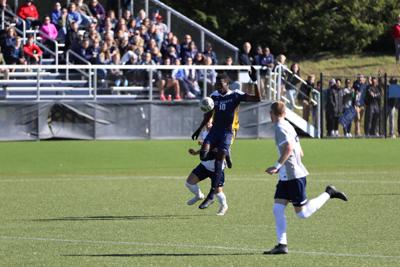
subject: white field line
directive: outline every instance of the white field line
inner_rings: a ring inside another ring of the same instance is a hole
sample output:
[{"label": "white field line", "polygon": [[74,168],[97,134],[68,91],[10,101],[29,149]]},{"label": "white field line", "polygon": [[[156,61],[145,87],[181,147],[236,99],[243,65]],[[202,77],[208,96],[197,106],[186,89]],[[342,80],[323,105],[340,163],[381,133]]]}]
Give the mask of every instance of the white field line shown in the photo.
[{"label": "white field line", "polygon": [[[115,245],[120,245],[148,247],[164,247],[185,248],[208,249],[215,249],[237,251],[241,251],[258,252],[261,254],[264,249],[262,248],[254,248],[232,247],[209,245],[184,244],[162,243],[155,243],[133,242],[113,241],[91,240],[82,240],[60,239],[55,238],[33,237],[7,236],[0,236],[0,239],[5,240],[15,240],[34,241],[55,242],[64,243],[87,244]],[[400,256],[369,254],[342,253],[328,252],[297,251],[296,251],[290,250],[290,253],[317,256],[349,257],[362,258],[391,259],[389,260],[400,260]]]},{"label": "white field line", "polygon": [[[88,181],[107,181],[130,180],[182,180],[186,179],[186,176],[82,176],[74,178],[64,176],[51,178],[13,178],[1,179],[0,175],[0,183],[43,182],[65,182]],[[321,182],[322,183],[328,183],[332,182],[350,184],[400,184],[400,180],[365,180],[359,179],[355,180],[351,179],[319,179],[316,177],[324,177],[329,176],[333,178],[339,176],[344,178],[347,177],[353,177],[357,175],[370,176],[378,176],[381,174],[392,174],[394,178],[400,176],[393,172],[327,172],[325,173],[312,173],[308,179],[315,183]],[[239,175],[231,175],[227,174],[227,181],[233,181],[246,182],[250,181],[257,182],[277,182],[277,176],[270,176],[267,174],[263,174],[251,175],[245,178]]]}]

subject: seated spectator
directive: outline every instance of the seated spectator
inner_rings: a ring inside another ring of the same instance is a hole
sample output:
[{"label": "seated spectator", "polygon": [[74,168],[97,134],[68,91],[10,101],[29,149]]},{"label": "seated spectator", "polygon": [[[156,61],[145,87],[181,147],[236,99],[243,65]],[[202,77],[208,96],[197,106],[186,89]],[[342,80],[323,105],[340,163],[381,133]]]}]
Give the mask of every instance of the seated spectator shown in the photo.
[{"label": "seated spectator", "polygon": [[161,49],[160,49],[162,54],[165,55],[167,52],[168,46],[172,43],[172,39],[174,36],[173,32],[169,32],[165,37],[164,41],[162,42]]},{"label": "seated spectator", "polygon": [[[2,77],[4,80],[8,80],[9,78],[9,69],[0,67],[0,73],[3,74]],[[1,45],[0,47],[0,65],[6,65],[6,63],[1,49]]]},{"label": "seated spectator", "polygon": [[87,4],[85,4],[83,0],[75,0],[76,8],[77,8],[77,12],[79,12],[82,18],[82,25],[84,26],[89,26],[93,19],[93,15],[90,10]]},{"label": "seated spectator", "polygon": [[116,18],[115,11],[113,10],[108,10],[107,13],[107,17],[106,17],[105,21],[109,20],[110,24],[111,23],[113,31],[115,29],[118,23],[118,19]]},{"label": "seated spectator", "polygon": [[[241,90],[241,85],[238,80],[239,80],[239,74],[238,70],[224,70],[225,74],[229,77],[230,81],[230,82],[229,86],[231,90]],[[225,59],[224,65],[229,66],[233,66],[233,59],[231,56],[227,56]]]},{"label": "seated spectator", "polygon": [[[172,71],[168,69],[166,70],[161,70],[159,73],[158,86],[160,93],[160,100],[162,101],[166,101],[167,99],[165,95],[166,90],[168,92],[172,90],[176,101],[180,101],[181,100],[180,93],[180,88],[178,80],[174,79],[174,77],[172,77]],[[171,65],[171,60],[167,57],[165,58],[164,59],[164,65]],[[168,98],[170,101],[169,96]]]},{"label": "seated spectator", "polygon": [[22,38],[18,36],[17,36],[14,41],[10,44],[12,46],[8,47],[8,45],[4,54],[6,63],[10,65],[25,65],[26,61],[24,57],[22,42]]},{"label": "seated spectator", "polygon": [[251,45],[249,42],[245,42],[243,45],[243,49],[239,56],[239,64],[242,65],[253,65],[253,59],[250,53],[251,53]]},{"label": "seated spectator", "polygon": [[187,34],[184,35],[184,40],[180,45],[181,49],[180,54],[180,58],[182,58],[182,61],[185,65],[186,56],[187,58],[187,53],[190,49],[190,44],[192,41],[192,39],[191,35]]},{"label": "seated spectator", "polygon": [[161,46],[163,40],[163,37],[160,35],[159,30],[156,26],[157,25],[152,24],[148,30],[148,35],[149,33],[150,38],[155,40],[158,47],[162,47]]},{"label": "seated spectator", "polygon": [[24,46],[23,50],[27,61],[31,64],[36,64],[40,63],[41,57],[43,55],[43,51],[41,50],[39,46],[37,46],[34,42],[34,36],[29,36],[28,39],[27,43]]},{"label": "seated spectator", "polygon": [[[36,7],[33,2],[33,0],[26,0],[24,4],[20,6],[17,12],[18,16],[25,20],[26,24],[26,29],[30,29],[32,27],[39,26],[40,24],[39,17],[39,13]],[[22,25],[19,26],[22,28]]]},{"label": "seated spectator", "polygon": [[43,21],[43,23],[41,27],[40,28],[40,35],[44,44],[53,51],[55,50],[54,43],[50,40],[56,40],[58,35],[58,32],[56,26],[53,24],[52,24],[49,16],[46,16]]},{"label": "seated spectator", "polygon": [[[128,86],[128,81],[121,70],[119,69],[113,68],[109,70],[110,72],[108,78],[111,82],[113,82],[115,86]],[[120,59],[120,55],[121,54],[117,53],[112,57],[112,65],[119,65],[121,64]]]},{"label": "seated spectator", "polygon": [[210,43],[206,43],[205,49],[204,53],[203,51],[204,56],[208,57],[212,59],[212,65],[214,65],[218,64],[218,62],[216,54],[213,50],[212,44]]},{"label": "seated spectator", "polygon": [[130,10],[128,9],[124,9],[122,14],[122,18],[123,18],[127,21],[129,21],[133,19],[133,16]]},{"label": "seated spectator", "polygon": [[59,25],[59,21],[62,15],[62,10],[60,2],[56,2],[52,11],[51,12],[51,23],[52,23],[57,26],[58,30],[60,29]]},{"label": "seated spectator", "polygon": [[162,55],[158,47],[157,46],[153,48],[152,48],[151,52],[153,61],[158,65],[162,64]]},{"label": "seated spectator", "polygon": [[81,14],[77,11],[77,8],[75,3],[70,3],[68,10],[68,23],[71,24],[73,22],[75,22],[79,27],[82,23],[82,18]]},{"label": "seated spectator", "polygon": [[193,64],[196,65],[203,65],[204,61],[204,55],[202,53],[198,52],[198,54],[197,52],[193,60]]},{"label": "seated spectator", "polygon": [[[189,58],[194,59],[198,52],[197,46],[196,45],[194,41],[191,41],[187,50],[181,55],[182,57],[183,62],[186,64],[186,62],[188,59]],[[193,63],[193,60],[192,61]]]},{"label": "seated spectator", "polygon": [[72,24],[71,26],[68,19],[68,9],[66,8],[62,8],[61,13],[61,15],[58,21],[57,27],[58,29],[58,40],[65,43],[66,39],[67,32],[67,28],[70,27],[72,28]]},{"label": "seated spectator", "polygon": [[105,14],[106,16],[105,10],[101,3],[98,2],[98,0],[91,0],[91,2],[89,7],[91,14],[92,12],[93,17],[100,21],[103,21],[105,18]]},{"label": "seated spectator", "polygon": [[[213,69],[207,69],[205,70],[199,70],[198,73],[198,80],[200,88],[204,88],[204,83],[206,83],[207,93],[207,95],[211,94],[215,84],[217,75],[216,71]],[[212,66],[212,59],[209,57],[204,57],[204,60],[203,65],[206,66]]]},{"label": "seated spectator", "polygon": [[164,56],[167,57],[170,59],[171,63],[175,64],[175,62],[178,58],[179,60],[179,55],[177,51],[176,51],[174,46],[169,46],[167,52],[168,53]]},{"label": "seated spectator", "polygon": [[[92,62],[96,59],[93,56],[93,50],[91,46],[90,47],[90,43],[89,39],[84,39],[81,43],[77,51],[76,51],[79,55],[81,57],[85,59],[87,61]],[[86,64],[83,62],[82,63],[80,59],[77,59],[78,62],[82,64]]]},{"label": "seated spectator", "polygon": [[141,11],[140,9],[136,18],[136,23],[137,27],[140,27],[142,24],[143,20],[147,17],[146,13],[144,9],[141,9]]},{"label": "seated spectator", "polygon": [[[164,22],[163,24],[163,19],[161,15],[157,15],[155,25],[158,30],[159,38],[161,41],[165,39],[165,37],[169,31],[168,27]],[[159,45],[160,47],[160,44]]]},{"label": "seated spectator", "polygon": [[[105,65],[111,65],[112,63],[112,59],[107,43],[104,43],[100,49],[99,53],[96,59],[96,64]],[[99,69],[98,72],[98,79],[103,80],[105,80],[106,79],[108,70],[106,69]]]},{"label": "seated spectator", "polygon": [[[185,97],[186,98],[188,99],[201,98],[201,92],[197,79],[197,73],[195,69],[184,69],[185,73],[184,78],[181,82],[181,87]],[[193,64],[193,59],[189,57],[188,57],[186,61],[186,65],[188,66],[192,66]]]}]

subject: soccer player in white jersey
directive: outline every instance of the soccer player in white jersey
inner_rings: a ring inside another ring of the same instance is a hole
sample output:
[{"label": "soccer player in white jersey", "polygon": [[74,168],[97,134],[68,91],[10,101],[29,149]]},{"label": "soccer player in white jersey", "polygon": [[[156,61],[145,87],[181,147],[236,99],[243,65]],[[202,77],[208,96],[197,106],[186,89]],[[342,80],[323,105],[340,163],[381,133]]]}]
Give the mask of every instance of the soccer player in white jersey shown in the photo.
[{"label": "soccer player in white jersey", "polygon": [[[207,178],[215,179],[215,160],[206,160],[201,162],[197,167],[192,170],[187,179],[184,185],[194,194],[193,198],[187,201],[187,205],[194,205],[197,201],[205,199],[205,197],[198,185],[199,182]],[[219,207],[217,215],[221,216],[225,215],[226,211],[228,210],[228,206],[225,194],[224,195],[223,189],[225,178],[224,167],[225,169],[225,163],[223,166],[222,177],[218,184],[217,190],[215,194],[212,185],[210,191],[207,197],[211,199],[211,203],[214,202],[214,193],[219,203]],[[210,128],[212,127],[212,118],[209,121],[201,132],[199,138],[199,144],[201,145],[206,137]],[[189,153],[192,155],[198,155],[200,152],[200,150],[189,149]],[[212,181],[211,185],[214,183]]]},{"label": "soccer player in white jersey", "polygon": [[273,174],[279,173],[279,181],[276,188],[274,199],[273,212],[275,219],[277,239],[278,244],[270,250],[263,253],[266,254],[288,254],[286,231],[286,225],[285,208],[290,201],[294,207],[297,217],[304,219],[309,217],[320,208],[331,198],[337,198],[347,202],[347,198],[344,193],[339,191],[332,185],[328,185],[325,191],[314,199],[308,200],[306,194],[306,177],[309,173],[301,161],[303,153],[296,131],[290,123],[285,120],[285,104],[279,101],[272,104],[270,112],[272,122],[274,123],[275,133],[275,142],[278,148],[279,154],[279,158],[272,167],[267,168],[266,173]]}]

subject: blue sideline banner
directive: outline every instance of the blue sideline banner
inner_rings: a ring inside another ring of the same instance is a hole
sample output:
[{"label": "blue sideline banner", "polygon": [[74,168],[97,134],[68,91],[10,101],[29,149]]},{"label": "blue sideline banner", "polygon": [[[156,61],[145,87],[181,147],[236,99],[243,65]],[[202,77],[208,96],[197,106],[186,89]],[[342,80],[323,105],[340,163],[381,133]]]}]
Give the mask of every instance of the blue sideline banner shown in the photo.
[{"label": "blue sideline banner", "polygon": [[346,108],[343,114],[339,119],[340,124],[341,124],[346,128],[351,124],[356,115],[356,111],[354,107]]}]

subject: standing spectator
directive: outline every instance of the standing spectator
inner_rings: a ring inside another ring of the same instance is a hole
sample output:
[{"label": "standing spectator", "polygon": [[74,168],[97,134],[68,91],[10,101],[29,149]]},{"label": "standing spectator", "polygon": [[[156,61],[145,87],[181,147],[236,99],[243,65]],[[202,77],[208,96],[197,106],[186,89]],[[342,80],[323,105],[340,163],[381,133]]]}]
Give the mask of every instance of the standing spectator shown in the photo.
[{"label": "standing spectator", "polygon": [[328,136],[333,137],[339,137],[338,127],[339,129],[339,117],[341,116],[343,109],[343,94],[340,88],[336,83],[336,79],[331,79],[329,82],[329,88],[327,92],[326,115]]},{"label": "standing spectator", "polygon": [[298,64],[299,63],[293,63],[290,68],[291,73],[290,71],[288,74],[286,81],[286,95],[289,100],[289,108],[292,109],[296,106],[295,104],[297,92],[298,88],[297,87],[300,82],[299,78],[300,76],[300,68]]},{"label": "standing spectator", "polygon": [[65,41],[67,33],[67,28],[71,27],[70,26],[68,19],[68,9],[66,8],[62,8],[61,13],[61,15],[58,21],[57,27],[58,29],[58,40],[65,43]]},{"label": "standing spectator", "polygon": [[392,26],[392,36],[394,40],[395,48],[396,53],[395,51],[396,64],[399,64],[400,62],[400,16],[399,14],[397,18],[397,22],[396,24]]},{"label": "standing spectator", "polygon": [[243,45],[243,49],[241,54],[239,56],[239,64],[242,65],[252,65],[253,63],[253,59],[250,53],[251,53],[251,45],[249,42],[245,42]]},{"label": "standing spectator", "polygon": [[364,75],[360,74],[357,75],[357,80],[353,83],[353,87],[355,95],[355,108],[356,112],[355,121],[355,136],[360,138],[361,134],[361,122],[363,118],[364,113],[364,109],[365,103],[364,104],[365,97],[366,87],[367,89],[366,79]]},{"label": "standing spectator", "polygon": [[311,105],[312,105],[311,110],[312,115],[313,123],[314,126],[318,126],[318,115],[320,107],[321,102],[320,101],[322,97],[322,85],[321,81],[319,81],[316,83],[315,92],[314,89],[311,93],[312,98]]},{"label": "standing spectator", "polygon": [[20,6],[17,12],[18,16],[25,20],[26,24],[26,28],[29,29],[33,26],[39,26],[40,24],[39,17],[39,13],[36,7],[33,2],[33,0],[27,0],[24,4]]},{"label": "standing spectator", "polygon": [[205,51],[202,53],[206,56],[211,58],[212,60],[212,65],[217,65],[218,63],[217,57],[215,51],[213,51],[213,49],[212,44],[208,42],[209,43],[206,43],[205,47]]},{"label": "standing spectator", "polygon": [[[351,82],[350,79],[346,79],[345,82],[345,86],[343,90],[343,107],[344,105],[343,113],[344,115],[351,114],[355,114],[355,110],[353,105],[354,103],[354,90],[351,86]],[[352,119],[346,119],[343,124],[343,130],[345,137],[352,137],[351,130],[352,123],[353,117],[349,117]]]},{"label": "standing spectator", "polygon": [[38,64],[40,61],[41,57],[43,54],[43,53],[39,46],[37,46],[34,42],[34,36],[29,36],[28,39],[27,43],[24,45],[24,49],[23,50],[26,58],[29,63],[34,64]]},{"label": "standing spectator", "polygon": [[81,39],[78,31],[79,27],[79,24],[75,21],[71,23],[71,29],[67,32],[65,40],[65,46],[66,50],[70,49],[76,51],[78,50],[79,44]]},{"label": "standing spectator", "polygon": [[364,128],[364,132],[366,136],[379,136],[379,126],[380,106],[381,94],[380,90],[378,86],[378,81],[376,77],[372,77],[371,83],[367,88],[365,98],[365,115]]},{"label": "standing spectator", "polygon": [[400,137],[400,97],[398,92],[400,91],[400,86],[396,83],[399,82],[395,79],[391,78],[389,82],[389,86],[388,93],[389,91],[388,105],[387,114],[388,112],[389,128],[389,134],[391,138],[396,138],[396,134],[394,133],[395,115],[395,111],[397,108],[397,131]]},{"label": "standing spectator", "polygon": [[260,74],[265,75],[269,72],[267,71],[270,70],[274,68],[274,56],[270,51],[269,47],[264,47],[262,56],[260,61],[260,65],[262,66],[264,70],[264,71]]},{"label": "standing spectator", "polygon": [[89,7],[90,11],[93,16],[93,17],[97,18],[98,21],[103,21],[105,18],[106,13],[104,8],[101,3],[98,2],[98,0],[92,0]]},{"label": "standing spectator", "polygon": [[253,64],[256,65],[261,65],[261,59],[263,55],[263,50],[261,45],[258,45],[256,48],[256,54],[255,52],[254,60]]},{"label": "standing spectator", "polygon": [[161,15],[157,15],[155,25],[158,31],[157,32],[159,35],[159,40],[161,40],[159,44],[159,47],[161,47],[161,43],[165,38],[165,37],[169,31],[168,27],[164,22],[163,24],[163,19]]},{"label": "standing spectator", "polygon": [[315,86],[315,76],[316,75],[312,74],[307,76],[306,84],[302,84],[300,88],[300,93],[298,94],[298,98],[302,105],[303,109],[303,119],[308,122],[309,120],[310,112],[312,104],[311,103],[311,93]]},{"label": "standing spectator", "polygon": [[58,35],[58,33],[57,29],[55,25],[51,23],[51,20],[49,16],[46,16],[44,19],[42,26],[40,28],[41,33],[40,33],[42,40],[43,43],[53,51],[54,49],[54,43],[50,40],[56,40]]}]

